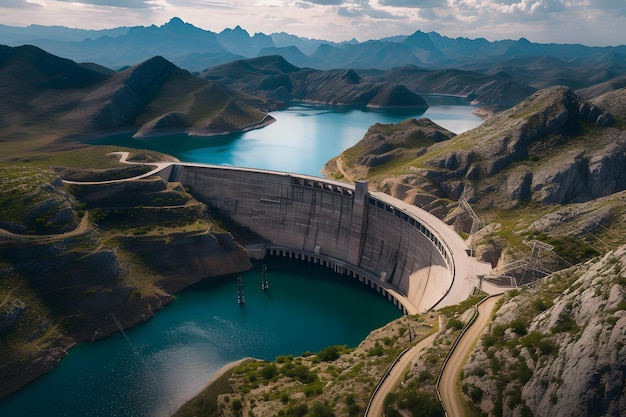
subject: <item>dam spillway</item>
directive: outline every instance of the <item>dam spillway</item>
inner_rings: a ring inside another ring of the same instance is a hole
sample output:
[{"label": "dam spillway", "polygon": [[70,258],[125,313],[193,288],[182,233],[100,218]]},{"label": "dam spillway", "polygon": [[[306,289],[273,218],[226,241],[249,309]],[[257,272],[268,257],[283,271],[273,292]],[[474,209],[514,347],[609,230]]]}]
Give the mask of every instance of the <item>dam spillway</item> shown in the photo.
[{"label": "dam spillway", "polygon": [[321,263],[343,273],[356,277],[384,294],[406,313],[423,312],[440,305],[445,298],[451,303],[458,302],[468,296],[471,289],[469,276],[476,261],[468,256],[465,242],[445,224],[425,211],[384,194],[369,192],[366,182],[358,182],[354,185],[317,177],[288,173],[231,167],[194,164],[173,164],[159,173],[166,180],[180,182],[198,199],[256,233],[268,242],[261,250],[260,258],[268,253]]}]

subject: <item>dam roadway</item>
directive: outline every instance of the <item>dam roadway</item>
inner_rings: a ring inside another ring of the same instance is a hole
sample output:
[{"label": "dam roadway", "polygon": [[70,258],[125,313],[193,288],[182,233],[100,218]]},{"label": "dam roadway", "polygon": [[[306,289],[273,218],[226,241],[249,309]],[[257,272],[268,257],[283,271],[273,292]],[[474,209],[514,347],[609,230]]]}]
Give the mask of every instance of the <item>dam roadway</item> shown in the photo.
[{"label": "dam roadway", "polygon": [[247,248],[251,257],[263,258],[266,254],[284,256],[320,264],[356,278],[380,292],[407,314],[413,314],[457,303],[468,297],[476,283],[474,276],[487,274],[492,267],[469,256],[466,243],[451,227],[426,211],[382,193],[369,191],[367,181],[357,181],[354,185],[323,178],[297,174],[235,167],[185,163],[160,164],[152,173],[160,175],[163,179],[182,183],[194,197],[261,236],[267,243]]}]

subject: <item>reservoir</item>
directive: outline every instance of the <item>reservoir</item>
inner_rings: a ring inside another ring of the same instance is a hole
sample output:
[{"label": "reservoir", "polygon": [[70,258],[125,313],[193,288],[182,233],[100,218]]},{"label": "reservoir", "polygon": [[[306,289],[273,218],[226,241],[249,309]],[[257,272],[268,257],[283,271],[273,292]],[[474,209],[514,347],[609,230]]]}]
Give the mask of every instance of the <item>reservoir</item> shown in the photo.
[{"label": "reservoir", "polygon": [[97,140],[92,143],[156,150],[176,157],[182,161],[265,169],[318,176],[325,163],[362,139],[368,128],[376,123],[397,123],[408,118],[426,117],[443,127],[458,134],[476,127],[482,123],[482,119],[473,114],[474,107],[460,104],[463,100],[457,97],[423,96],[432,106],[425,111],[408,109],[372,110],[306,105],[297,105],[285,110],[270,113],[277,121],[259,130],[215,137],[190,137],[184,134],[159,138],[133,139],[131,134],[119,135]]},{"label": "reservoir", "polygon": [[[185,401],[198,392],[216,371],[229,362],[246,357],[272,360],[278,355],[299,355],[305,351],[316,352],[327,346],[339,344],[355,347],[373,330],[400,316],[400,311],[384,298],[355,280],[334,273],[329,269],[285,259],[270,258],[262,261],[268,265],[269,291],[262,291],[260,263],[241,275],[244,283],[245,305],[237,304],[237,275],[203,281],[177,294],[175,300],[143,324],[100,341],[78,345],[50,372],[0,403],[0,416],[154,416],[169,416]],[[100,140],[94,143],[152,149],[170,154],[185,162],[199,162],[287,171],[319,176],[322,166],[330,159],[360,140],[370,126],[376,123],[395,123],[410,117],[426,117],[457,134],[479,125],[482,120],[472,114],[473,107],[464,105],[453,98],[425,96],[431,107],[424,114],[404,111],[367,111],[302,105],[271,113],[278,121],[267,127],[241,134],[204,138],[182,136],[145,140],[132,139],[130,135],[120,135]]]}]

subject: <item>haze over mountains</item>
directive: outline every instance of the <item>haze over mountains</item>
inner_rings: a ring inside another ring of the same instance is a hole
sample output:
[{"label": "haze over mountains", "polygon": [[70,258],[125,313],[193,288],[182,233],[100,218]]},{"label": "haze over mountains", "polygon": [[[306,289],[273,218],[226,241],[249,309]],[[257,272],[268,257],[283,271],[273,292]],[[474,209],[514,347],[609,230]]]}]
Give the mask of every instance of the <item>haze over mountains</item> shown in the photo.
[{"label": "haze over mountains", "polygon": [[[434,32],[425,33],[418,30],[412,34],[362,42],[354,41],[340,43],[299,37],[285,33],[257,34],[251,35],[240,26],[217,33],[198,28],[175,17],[162,26],[141,26],[92,31],[60,27],[30,26],[23,28],[0,25],[0,38],[4,44],[11,46],[30,44],[40,47],[51,53],[80,62],[95,62],[113,69],[135,65],[159,54],[178,66],[193,72],[201,72],[210,67],[240,59],[279,54],[293,65],[318,69],[389,69],[409,65],[431,69],[456,68],[485,72],[502,77],[521,78],[535,88],[542,88],[548,85],[563,84],[576,89],[606,81],[626,72],[626,45],[611,47],[589,47],[582,45],[542,44],[532,43],[525,39],[490,42],[485,39],[449,38]],[[575,86],[567,82],[573,78],[588,80]]]}]

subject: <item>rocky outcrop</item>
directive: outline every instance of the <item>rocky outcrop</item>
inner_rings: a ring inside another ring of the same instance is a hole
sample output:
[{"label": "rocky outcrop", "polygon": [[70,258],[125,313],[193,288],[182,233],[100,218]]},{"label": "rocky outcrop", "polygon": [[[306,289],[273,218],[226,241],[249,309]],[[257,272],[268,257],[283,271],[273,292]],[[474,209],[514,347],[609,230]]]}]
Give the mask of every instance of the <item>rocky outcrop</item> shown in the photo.
[{"label": "rocky outcrop", "polygon": [[3,195],[3,202],[0,211],[0,228],[16,234],[56,234],[70,231],[77,227],[79,219],[73,209],[76,203],[74,199],[63,185],[61,178],[52,171],[24,166],[0,167],[0,191]]},{"label": "rocky outcrop", "polygon": [[169,235],[165,240],[159,237],[125,237],[119,239],[121,246],[127,251],[135,254],[140,257],[151,270],[158,271],[162,278],[156,283],[166,292],[172,294],[197,282],[201,279],[227,275],[249,269],[251,265],[247,254],[243,247],[233,239],[229,233],[182,233]]},{"label": "rocky outcrop", "polygon": [[500,308],[493,323],[480,342],[463,370],[464,392],[489,415],[515,416],[526,415],[558,417],[619,416],[626,414],[626,289],[626,246],[622,246],[595,262],[567,270],[547,279],[535,292],[526,291],[511,299]]},{"label": "rocky outcrop", "polygon": [[[370,130],[360,142],[326,165],[325,175],[335,176],[341,175],[335,167],[342,163],[342,170],[353,178],[367,177],[374,186],[387,191],[398,190],[396,197],[433,209],[432,201],[437,201],[437,213],[445,218],[454,208],[440,198],[458,200],[462,193],[480,208],[497,206],[513,207],[526,200],[544,204],[565,204],[589,201],[626,189],[626,133],[616,124],[614,116],[596,105],[582,99],[565,87],[553,87],[536,93],[518,105],[489,119],[481,126],[451,139],[452,135],[445,135],[422,142],[421,148],[411,153],[407,152],[407,142],[385,140],[392,128],[387,127],[385,132]],[[407,171],[411,173],[411,190],[390,184],[402,182],[406,186]],[[409,138],[410,127],[403,123],[397,126],[396,131],[404,130]],[[385,172],[385,177],[377,178],[372,172]]]},{"label": "rocky outcrop", "polygon": [[[618,89],[610,91],[606,93],[596,97],[591,100],[592,103],[599,107],[607,109],[610,112],[616,115],[626,115],[626,86]],[[626,76],[622,77],[624,85],[626,83]]]},{"label": "rocky outcrop", "polygon": [[[492,176],[516,162],[527,159],[537,153],[548,154],[552,144],[539,142],[554,137],[566,142],[583,133],[585,122],[601,127],[610,126],[614,121],[614,117],[596,106],[579,98],[565,87],[553,87],[536,93],[518,105],[486,121],[483,125],[464,135],[467,139],[471,136],[479,137],[473,141],[472,150],[482,177]],[[461,166],[457,169],[451,169],[458,178],[463,177],[467,174],[468,166]],[[439,167],[445,166],[441,158],[450,158],[448,154],[440,158],[430,160],[427,164]]]},{"label": "rocky outcrop", "polygon": [[[397,124],[376,124],[370,127],[360,142],[345,151],[338,157],[333,159],[326,164],[323,171],[326,176],[336,176],[339,172],[338,164],[343,164],[342,169],[354,178],[363,178],[367,176],[370,169],[393,161],[410,160],[426,153],[428,147],[456,136],[455,134],[437,125],[429,119],[408,119]],[[411,178],[416,180],[416,175]]]},{"label": "rocky outcrop", "polygon": [[[179,183],[168,183],[157,177],[113,183],[72,185],[72,197],[52,171],[25,170],[20,178],[18,168],[1,185],[4,191],[19,198],[17,204],[26,196],[36,203],[30,213],[42,217],[52,208],[50,194],[66,196],[72,207],[76,198],[95,228],[85,221],[77,228],[68,233],[38,237],[32,235],[25,237],[4,233],[0,242],[0,277],[7,285],[6,292],[12,296],[0,304],[0,330],[2,334],[0,373],[0,398],[4,397],[50,369],[78,342],[105,337],[119,330],[115,317],[124,328],[143,322],[174,298],[172,294],[203,279],[239,272],[250,268],[250,261],[243,247],[227,232],[217,228],[208,213],[206,206],[196,201]],[[14,209],[5,199],[5,208]],[[12,191],[12,180],[17,191]],[[40,176],[41,183],[34,180]]]}]

